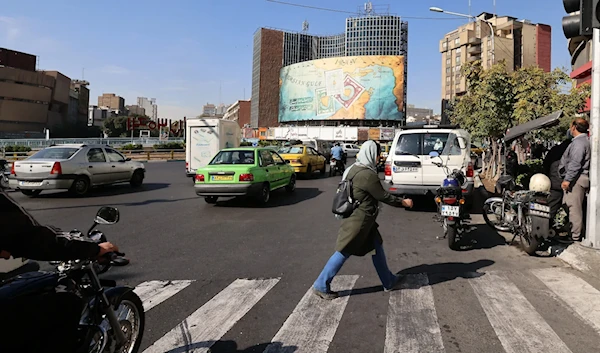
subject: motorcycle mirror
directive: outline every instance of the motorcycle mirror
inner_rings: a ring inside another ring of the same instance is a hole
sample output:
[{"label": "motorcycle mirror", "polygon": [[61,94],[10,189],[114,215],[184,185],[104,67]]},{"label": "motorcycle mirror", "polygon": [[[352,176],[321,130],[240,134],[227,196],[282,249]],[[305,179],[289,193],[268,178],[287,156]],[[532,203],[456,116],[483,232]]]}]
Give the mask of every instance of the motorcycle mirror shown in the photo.
[{"label": "motorcycle mirror", "polygon": [[100,224],[109,225],[117,223],[119,220],[119,214],[120,216],[118,209],[113,207],[102,207],[98,211],[94,221],[96,222],[94,223]]}]

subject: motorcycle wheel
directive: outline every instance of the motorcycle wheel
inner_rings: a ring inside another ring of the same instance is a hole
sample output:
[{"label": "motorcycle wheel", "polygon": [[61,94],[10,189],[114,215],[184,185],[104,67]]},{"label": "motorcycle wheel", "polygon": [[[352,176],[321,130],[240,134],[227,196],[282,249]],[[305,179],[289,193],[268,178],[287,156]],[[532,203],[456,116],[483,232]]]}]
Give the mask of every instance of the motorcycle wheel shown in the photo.
[{"label": "motorcycle wheel", "polygon": [[531,218],[527,215],[525,220],[526,224],[525,228],[526,230],[521,237],[521,247],[529,256],[535,255],[538,249],[540,244],[539,239],[531,235]]},{"label": "motorcycle wheel", "polygon": [[456,223],[452,225],[447,225],[447,223],[446,222],[444,229],[445,227],[445,233],[448,243],[448,245],[451,250],[456,250],[458,249],[457,240],[457,230],[458,226]]},{"label": "motorcycle wheel", "polygon": [[[138,352],[142,339],[145,326],[145,315],[143,305],[140,299],[136,293],[131,290],[122,296],[115,312],[116,315],[126,339],[126,343],[120,349],[113,351],[116,353],[134,353]],[[114,335],[109,331],[110,341],[115,342]]]},{"label": "motorcycle wheel", "polygon": [[[502,206],[503,205],[499,202],[493,202],[495,203],[488,204],[484,204],[483,209],[483,217],[487,225],[499,231],[507,232],[510,231],[510,227],[502,222],[503,221],[497,222],[492,222],[489,218],[488,214],[492,209],[496,210],[495,209]],[[493,205],[496,207],[492,208],[492,206]]]}]

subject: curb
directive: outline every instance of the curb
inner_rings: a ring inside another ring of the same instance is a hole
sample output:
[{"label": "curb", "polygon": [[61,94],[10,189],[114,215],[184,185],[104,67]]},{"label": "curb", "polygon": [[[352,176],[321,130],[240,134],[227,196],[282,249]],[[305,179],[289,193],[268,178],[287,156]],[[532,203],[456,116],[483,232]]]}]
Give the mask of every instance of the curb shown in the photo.
[{"label": "curb", "polygon": [[557,257],[575,269],[580,271],[597,279],[600,279],[600,250],[586,247],[578,243],[576,243],[567,247],[564,251],[560,252]]},{"label": "curb", "polygon": [[154,159],[156,160],[132,160],[132,161],[144,163],[155,163],[174,162],[179,162],[186,161],[183,159],[176,159],[170,160],[172,159],[166,160]]}]

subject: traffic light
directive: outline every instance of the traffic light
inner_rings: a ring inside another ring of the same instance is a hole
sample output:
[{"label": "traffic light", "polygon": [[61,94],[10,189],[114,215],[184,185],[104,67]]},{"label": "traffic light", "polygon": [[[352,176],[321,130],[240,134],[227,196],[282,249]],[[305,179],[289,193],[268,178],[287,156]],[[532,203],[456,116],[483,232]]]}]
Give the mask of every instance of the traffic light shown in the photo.
[{"label": "traffic light", "polygon": [[563,3],[565,11],[570,14],[575,12],[579,12],[577,14],[565,16],[562,21],[563,29],[566,38],[569,39],[581,36],[592,36],[593,28],[600,28],[600,0],[563,0]]}]

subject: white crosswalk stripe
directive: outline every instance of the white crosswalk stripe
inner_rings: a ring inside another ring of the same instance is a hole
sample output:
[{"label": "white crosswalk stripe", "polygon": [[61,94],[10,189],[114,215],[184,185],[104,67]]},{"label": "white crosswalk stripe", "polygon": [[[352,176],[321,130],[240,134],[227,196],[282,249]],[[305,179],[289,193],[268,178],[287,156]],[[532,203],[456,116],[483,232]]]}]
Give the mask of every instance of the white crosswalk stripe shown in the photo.
[{"label": "white crosswalk stripe", "polygon": [[399,291],[395,291],[390,294],[386,332],[385,353],[417,353],[421,352],[438,353],[445,352],[435,307],[432,288],[430,287],[427,275],[421,274],[417,275],[409,275],[403,282]]},{"label": "white crosswalk stripe", "polygon": [[[571,335],[556,326],[551,327],[528,299],[521,291],[535,291],[537,295],[546,295],[548,299],[591,327],[600,336],[600,291],[578,276],[576,272],[563,268],[532,269],[517,276],[508,272],[488,272],[478,276],[465,276],[468,289],[472,290],[482,310],[479,315],[490,324],[479,329],[495,334],[505,353],[568,353],[581,351],[581,347],[568,347],[558,334]],[[209,352],[211,347],[231,330],[261,299],[267,295],[280,279],[238,279],[233,282],[194,312],[144,351],[144,353],[187,352]],[[435,292],[427,274],[412,274],[405,276],[400,289],[389,294],[384,353],[446,353],[445,338],[441,331],[435,301]],[[284,353],[292,346],[294,353],[325,353],[329,351],[352,297],[351,292],[360,277],[355,275],[344,275],[335,277],[332,287],[343,293],[340,298],[330,301],[320,299],[308,290],[271,340],[263,353]],[[169,299],[191,285],[194,281],[148,281],[136,287],[135,292],[141,297],[146,311],[160,305],[168,305]],[[512,278],[523,287],[522,274],[533,280],[538,279],[550,290],[540,291],[532,288],[518,287]],[[473,302],[464,303],[472,308]]]},{"label": "white crosswalk stripe", "polygon": [[151,281],[145,282],[137,286],[134,291],[140,298],[144,306],[144,310],[148,311],[179,292],[189,286],[194,281],[188,280],[177,280],[175,281]]},{"label": "white crosswalk stripe", "polygon": [[533,274],[543,281],[545,285],[549,288],[559,297],[575,312],[597,332],[600,334],[600,292],[582,279],[562,269],[552,268],[546,269],[532,270]]},{"label": "white crosswalk stripe", "polygon": [[561,353],[571,353],[571,351],[529,302],[517,287],[504,274],[488,273],[483,276],[469,280],[480,303],[505,350],[508,353],[542,353],[546,352]]},{"label": "white crosswalk stripe", "polygon": [[283,353],[287,351],[286,347],[295,347],[294,353],[326,353],[338,327],[349,298],[349,292],[353,287],[359,276],[337,276],[332,283],[332,289],[338,291],[345,292],[340,298],[330,301],[323,300],[314,295],[310,288],[306,293],[282,327],[272,340],[272,344],[265,349],[264,353]]},{"label": "white crosswalk stripe", "polygon": [[241,319],[258,301],[278,283],[279,279],[274,279],[255,280],[239,279],[235,281],[192,314],[181,323],[143,352],[148,353],[164,353],[180,348],[185,349],[185,352],[209,352],[210,347],[231,329],[235,323]]}]

